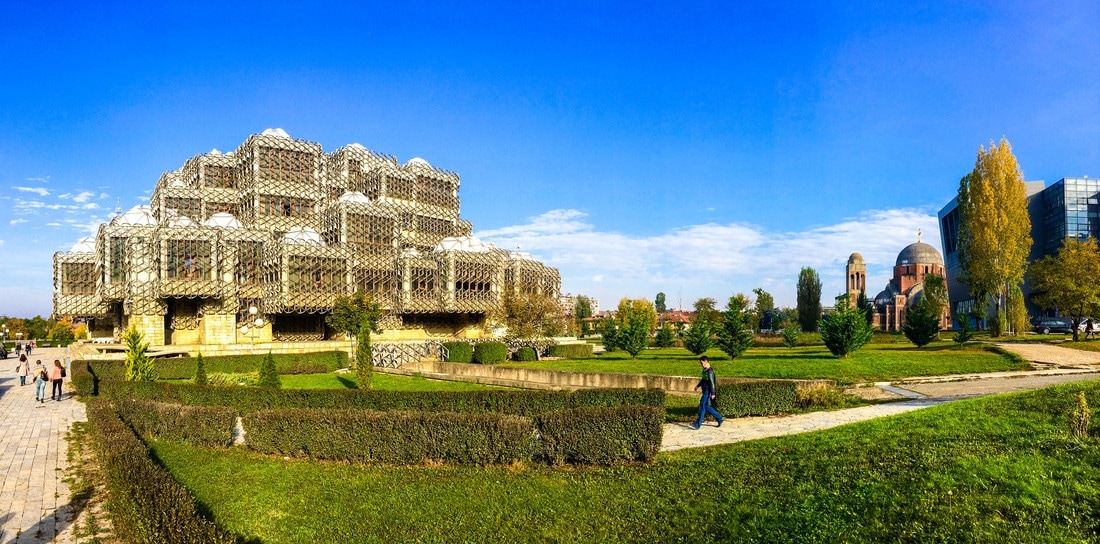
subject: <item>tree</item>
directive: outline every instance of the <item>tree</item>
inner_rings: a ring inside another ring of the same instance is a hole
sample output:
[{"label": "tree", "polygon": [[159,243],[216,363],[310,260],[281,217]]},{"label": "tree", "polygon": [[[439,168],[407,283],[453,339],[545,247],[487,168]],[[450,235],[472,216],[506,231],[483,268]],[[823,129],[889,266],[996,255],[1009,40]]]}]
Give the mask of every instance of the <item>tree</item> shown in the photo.
[{"label": "tree", "polygon": [[821,333],[822,339],[826,346],[833,355],[841,358],[845,358],[869,342],[874,334],[866,321],[864,313],[857,308],[850,307],[846,295],[841,297],[843,303],[838,303],[835,311],[821,320]]},{"label": "tree", "polygon": [[371,343],[371,334],[376,332],[376,323],[368,319],[364,319],[360,324],[360,328],[357,335],[356,364],[357,384],[359,389],[372,389],[373,357]]},{"label": "tree", "polygon": [[655,309],[657,313],[663,313],[667,310],[666,305],[666,296],[664,292],[659,292],[656,296],[654,304]]},{"label": "tree", "polygon": [[1073,340],[1077,342],[1079,326],[1084,317],[1095,313],[1100,306],[1100,283],[1096,280],[1100,275],[1100,249],[1094,239],[1079,240],[1072,238],[1066,238],[1057,254],[1047,256],[1031,265],[1029,270],[1032,286],[1036,293],[1033,297],[1033,301],[1042,308],[1048,310],[1056,310],[1063,314],[1071,316],[1073,324]]},{"label": "tree", "polygon": [[48,335],[48,339],[52,345],[65,347],[69,345],[75,340],[75,336],[70,318],[65,317],[55,323],[51,328]]},{"label": "tree", "polygon": [[753,333],[746,328],[750,319],[748,299],[742,294],[738,293],[729,299],[726,310],[723,314],[723,320],[717,331],[718,340],[717,346],[734,359],[753,345]]},{"label": "tree", "polygon": [[588,332],[588,322],[584,320],[592,316],[591,300],[586,296],[582,295],[578,295],[575,301],[574,308],[574,317],[580,337],[586,336]]},{"label": "tree", "polygon": [[960,280],[967,285],[978,303],[982,304],[992,295],[998,322],[1003,319],[1002,300],[1006,299],[1011,285],[1019,285],[1022,281],[1032,243],[1024,179],[1007,139],[1002,138],[998,144],[991,143],[988,151],[979,147],[974,169],[961,179],[957,198],[960,214],[958,249],[960,268]]},{"label": "tree", "polygon": [[340,295],[334,300],[332,313],[326,317],[326,323],[335,330],[344,334],[354,344],[364,321],[371,323],[371,332],[381,332],[377,325],[381,317],[382,312],[379,304],[373,301],[373,297],[366,295],[362,290],[358,290],[351,296]]},{"label": "tree", "polygon": [[818,330],[818,324],[821,314],[821,282],[816,271],[810,267],[803,267],[799,275],[797,289],[797,309],[799,323],[803,332],[813,332]]},{"label": "tree", "polygon": [[600,332],[603,345],[606,351],[614,351],[619,348],[618,341],[619,330],[616,320],[613,317],[609,316],[602,319],[600,323]]},{"label": "tree", "polygon": [[702,314],[705,319],[713,323],[720,321],[721,317],[721,313],[716,308],[716,303],[715,299],[709,297],[705,297],[696,300],[693,306],[696,315]]},{"label": "tree", "polygon": [[775,308],[774,299],[771,294],[766,291],[762,288],[754,288],[753,293],[757,296],[754,311],[755,328],[769,330],[773,328],[773,323],[775,312]]},{"label": "tree", "polygon": [[621,327],[616,341],[618,346],[631,355],[631,358],[635,358],[647,346],[650,327],[647,317],[644,313],[634,313],[629,316],[626,324]]},{"label": "tree", "polygon": [[281,388],[281,381],[279,377],[277,367],[271,352],[269,351],[264,358],[261,364],[257,386],[261,387],[276,388]]},{"label": "tree", "polygon": [[674,334],[668,323],[664,323],[658,330],[655,339],[655,346],[662,348],[667,348],[672,346],[674,341]]},{"label": "tree", "polygon": [[1017,334],[1023,331],[1029,330],[1030,322],[1026,307],[1022,290],[1019,285],[1013,285],[1009,291],[1007,313],[1010,319],[1010,329]]},{"label": "tree", "polygon": [[209,382],[206,374],[205,369],[203,358],[200,351],[197,355],[196,367],[195,384],[200,385],[207,385]]},{"label": "tree", "polygon": [[130,381],[154,381],[156,377],[154,363],[146,354],[149,344],[143,341],[143,334],[137,330],[135,326],[130,326],[121,338],[127,347],[125,364],[126,368],[125,380]]},{"label": "tree", "polygon": [[874,305],[867,299],[865,292],[861,290],[857,299],[856,307],[864,313],[868,325],[872,325],[874,317]]},{"label": "tree", "polygon": [[696,311],[691,320],[690,325],[684,335],[684,346],[692,353],[697,356],[703,354],[713,346],[712,336],[714,328],[714,322],[710,320],[708,313]]},{"label": "tree", "polygon": [[934,304],[928,303],[928,299],[922,297],[921,301],[906,310],[906,316],[902,328],[904,335],[919,348],[924,346],[938,339],[938,334],[941,328],[942,313],[936,314]]},{"label": "tree", "polygon": [[497,319],[503,322],[507,330],[505,337],[511,339],[524,339],[557,336],[563,331],[561,307],[556,298],[547,295],[534,293],[508,293],[503,298]]},{"label": "tree", "polygon": [[934,316],[939,317],[941,324],[944,314],[947,312],[949,304],[948,292],[945,277],[934,273],[930,273],[923,278],[921,302],[927,304],[929,312]]}]

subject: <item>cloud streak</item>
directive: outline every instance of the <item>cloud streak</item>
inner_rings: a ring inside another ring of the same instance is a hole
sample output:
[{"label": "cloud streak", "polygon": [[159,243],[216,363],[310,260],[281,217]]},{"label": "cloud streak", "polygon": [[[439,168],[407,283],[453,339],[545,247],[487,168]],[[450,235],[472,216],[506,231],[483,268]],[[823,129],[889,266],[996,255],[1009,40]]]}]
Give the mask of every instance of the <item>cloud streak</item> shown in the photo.
[{"label": "cloud streak", "polygon": [[844,266],[850,253],[860,252],[867,263],[871,297],[888,282],[898,251],[916,240],[918,228],[924,232],[922,240],[939,247],[938,221],[929,209],[905,208],[869,211],[839,223],[793,232],[775,232],[747,223],[709,223],[679,227],[649,238],[595,229],[584,212],[570,209],[552,210],[530,219],[524,224],[477,232],[478,237],[506,249],[521,248],[536,255],[561,271],[564,291],[598,296],[604,306],[612,305],[622,296],[653,298],[657,291],[669,293],[683,289],[686,307],[696,298],[708,295],[721,301],[735,292],[749,293],[756,286],[770,290],[780,305],[794,305],[796,280],[801,267],[814,267],[822,278],[824,305],[844,289]]},{"label": "cloud streak", "polygon": [[39,195],[40,197],[44,197],[50,194],[48,189],[41,187],[12,186],[18,191],[34,193]]}]

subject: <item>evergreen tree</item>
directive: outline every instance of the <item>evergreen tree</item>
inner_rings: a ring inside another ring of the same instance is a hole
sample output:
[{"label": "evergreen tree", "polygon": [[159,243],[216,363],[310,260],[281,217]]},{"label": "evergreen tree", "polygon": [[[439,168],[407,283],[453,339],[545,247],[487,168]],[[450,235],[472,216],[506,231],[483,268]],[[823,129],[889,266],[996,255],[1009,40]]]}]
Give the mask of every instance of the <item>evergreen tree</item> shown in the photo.
[{"label": "evergreen tree", "polygon": [[263,360],[260,368],[259,377],[257,385],[260,387],[277,388],[281,388],[281,381],[279,377],[277,368],[272,354],[270,350]]},{"label": "evergreen tree", "polygon": [[674,334],[667,322],[659,328],[655,338],[655,346],[662,348],[667,348],[672,346],[674,342]]},{"label": "evergreen tree", "polygon": [[846,296],[841,296],[842,303],[838,303],[836,311],[821,320],[821,337],[826,346],[833,355],[842,358],[846,358],[871,340],[873,333],[862,310],[850,307]]},{"label": "evergreen tree", "polygon": [[818,330],[818,324],[821,314],[821,281],[816,271],[810,267],[803,267],[799,275],[797,289],[797,310],[800,327],[805,332],[813,332]]},{"label": "evergreen tree", "polygon": [[148,343],[143,342],[143,334],[132,326],[123,334],[123,340],[127,347],[125,380],[130,381],[154,381],[156,377],[153,360],[147,356]]},{"label": "evergreen tree", "polygon": [[684,335],[684,342],[685,348],[695,355],[702,355],[713,346],[712,334],[713,334],[714,325],[705,312],[697,312],[692,318],[689,327]]},{"label": "evergreen tree", "polygon": [[960,280],[968,286],[980,306],[992,295],[995,306],[998,324],[1004,321],[1002,299],[1006,299],[1011,285],[1019,285],[1022,281],[1032,243],[1030,235],[1031,224],[1028,212],[1024,178],[1007,139],[1002,138],[998,145],[991,142],[989,150],[979,147],[974,169],[961,180],[957,198],[960,214],[960,220],[957,251],[961,270]]},{"label": "evergreen tree", "polygon": [[356,363],[357,381],[359,389],[372,389],[372,383],[373,360],[370,335],[372,331],[372,326],[369,321],[365,320],[361,323],[357,338],[358,342],[357,346]]},{"label": "evergreen tree", "polygon": [[753,328],[764,330],[764,329],[771,330],[774,326],[773,322],[776,311],[773,296],[762,288],[754,288],[753,293],[757,296],[753,316]]},{"label": "evergreen tree", "polygon": [[606,351],[610,352],[619,349],[618,338],[619,333],[617,324],[615,319],[611,316],[601,319],[601,324],[600,331],[603,345]]},{"label": "evergreen tree", "polygon": [[198,385],[208,385],[208,380],[205,369],[204,364],[203,358],[200,351],[197,356],[196,367],[195,383]]},{"label": "evergreen tree", "polygon": [[744,295],[738,294],[730,297],[726,310],[723,314],[723,320],[717,331],[718,339],[717,343],[718,347],[733,359],[737,357],[753,345],[753,333],[746,328],[750,317],[748,310],[748,300]]},{"label": "evergreen tree", "polygon": [[874,305],[867,299],[865,292],[861,290],[857,299],[856,307],[864,313],[868,325],[872,325],[874,317]]},{"label": "evergreen tree", "polygon": [[922,298],[920,302],[906,310],[906,316],[902,328],[904,335],[919,348],[924,346],[938,339],[938,334],[941,329],[941,317],[933,313],[934,309],[931,304],[926,303],[926,299]]},{"label": "evergreen tree", "polygon": [[578,295],[575,302],[574,309],[574,317],[580,337],[587,336],[589,327],[588,322],[584,320],[592,316],[591,300],[586,295]]},{"label": "evergreen tree", "polygon": [[654,304],[655,309],[657,313],[664,313],[666,310],[666,296],[664,292],[659,292],[656,296]]},{"label": "evergreen tree", "polygon": [[628,353],[634,358],[647,347],[650,325],[646,315],[641,313],[635,313],[630,315],[626,324],[620,328],[618,336],[616,341],[619,347]]}]

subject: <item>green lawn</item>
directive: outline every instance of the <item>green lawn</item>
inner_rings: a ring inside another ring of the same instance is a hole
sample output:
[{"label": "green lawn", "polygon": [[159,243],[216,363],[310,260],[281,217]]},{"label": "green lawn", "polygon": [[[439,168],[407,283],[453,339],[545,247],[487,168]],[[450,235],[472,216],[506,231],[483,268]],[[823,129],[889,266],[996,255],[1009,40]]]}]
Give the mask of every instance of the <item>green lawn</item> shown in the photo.
[{"label": "green lawn", "polygon": [[[834,379],[841,384],[896,380],[908,377],[1027,369],[1028,364],[1015,358],[974,346],[960,347],[952,342],[940,342],[918,349],[910,344],[869,344],[846,360],[833,357],[823,346],[752,348],[733,361],[719,349],[707,352],[718,377],[793,378],[811,379],[816,378]],[[576,371],[633,373],[687,376],[697,376],[700,372],[696,356],[683,349],[647,349],[636,359],[621,351],[606,353],[592,359],[548,361],[529,363],[504,363],[508,366]]]},{"label": "green lawn", "polygon": [[[504,388],[467,382],[450,381],[429,379],[419,376],[408,376],[389,374],[375,371],[372,375],[372,387],[377,390],[400,391],[466,391]],[[282,387],[289,389],[334,389],[349,388],[353,389],[357,387],[357,380],[354,373],[327,373],[323,374],[280,375]]]},{"label": "green lawn", "polygon": [[1085,390],[1093,406],[1100,406],[1100,380],[1031,392],[963,401],[893,417],[813,433],[660,455],[654,466],[558,470],[537,466],[495,467],[369,467],[264,457],[238,449],[213,452],[170,443],[154,443],[155,456],[208,508],[217,524],[245,538],[266,542],[533,542],[546,541],[615,542],[1072,542],[1095,541],[1100,533],[1100,434],[1095,424],[1092,439],[1071,438],[1066,419],[1077,391]]}]

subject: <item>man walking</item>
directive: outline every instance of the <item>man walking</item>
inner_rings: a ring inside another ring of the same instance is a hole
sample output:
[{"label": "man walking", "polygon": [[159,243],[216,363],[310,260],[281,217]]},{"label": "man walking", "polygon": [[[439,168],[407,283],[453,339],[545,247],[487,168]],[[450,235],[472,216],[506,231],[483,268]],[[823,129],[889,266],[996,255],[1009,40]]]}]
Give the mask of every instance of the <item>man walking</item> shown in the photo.
[{"label": "man walking", "polygon": [[702,370],[702,378],[695,387],[696,390],[702,388],[697,420],[691,425],[696,430],[701,427],[707,413],[711,414],[717,421],[717,426],[720,427],[724,421],[723,416],[711,405],[716,397],[716,380],[715,375],[708,358],[704,355],[699,360]]}]

